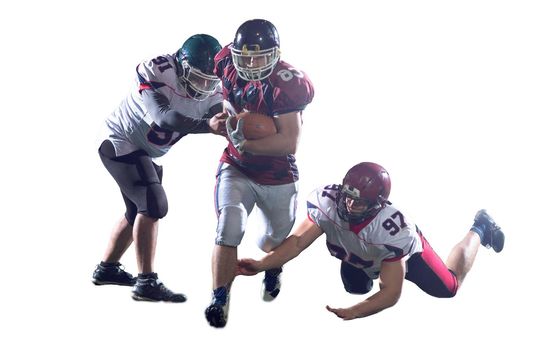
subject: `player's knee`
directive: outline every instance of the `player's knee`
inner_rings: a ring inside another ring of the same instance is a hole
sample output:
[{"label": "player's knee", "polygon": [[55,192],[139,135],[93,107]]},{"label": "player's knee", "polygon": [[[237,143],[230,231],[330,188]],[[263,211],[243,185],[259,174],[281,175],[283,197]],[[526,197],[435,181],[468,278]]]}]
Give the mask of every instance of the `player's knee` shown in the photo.
[{"label": "player's knee", "polygon": [[348,293],[355,294],[365,294],[372,290],[373,284],[373,280],[361,269],[359,269],[350,264],[346,262],[342,261],[340,269],[341,278],[345,289]]},{"label": "player's knee", "polygon": [[166,194],[163,187],[160,183],[153,183],[148,186],[147,191],[147,216],[152,218],[159,219],[165,217],[168,211],[168,203]]},{"label": "player's knee", "polygon": [[358,294],[360,295],[368,293],[372,289],[373,285],[373,281],[371,280],[367,280],[369,281],[360,281],[365,283],[344,283],[344,287],[347,292],[353,294]]},{"label": "player's knee", "polygon": [[221,209],[218,220],[217,235],[215,242],[215,244],[235,247],[239,245],[244,234],[248,214],[245,208],[241,204],[236,206],[228,206]]},{"label": "player's knee", "polygon": [[125,213],[125,217],[130,226],[134,226],[135,218],[136,220],[137,210],[134,208],[135,209],[129,208],[128,207]]},{"label": "player's knee", "polygon": [[285,219],[278,218],[278,220],[271,220],[267,226],[266,231],[263,235],[258,238],[257,244],[259,248],[265,252],[269,252],[273,250],[277,247],[284,241],[291,231],[294,224],[294,216],[293,218]]},{"label": "player's knee", "polygon": [[458,286],[454,286],[450,288],[445,288],[447,289],[443,290],[436,295],[439,298],[452,298],[456,295],[458,290]]},{"label": "player's knee", "polygon": [[263,251],[268,253],[277,247],[282,243],[285,238],[286,237],[275,237],[271,235],[264,235],[258,240],[257,244],[259,248]]}]

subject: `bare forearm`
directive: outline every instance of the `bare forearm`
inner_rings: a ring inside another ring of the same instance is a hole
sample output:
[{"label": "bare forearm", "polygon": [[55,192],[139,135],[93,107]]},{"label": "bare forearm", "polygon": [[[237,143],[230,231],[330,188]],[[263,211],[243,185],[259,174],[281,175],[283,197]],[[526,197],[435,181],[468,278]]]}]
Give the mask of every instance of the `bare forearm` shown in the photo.
[{"label": "bare forearm", "polygon": [[262,139],[254,140],[246,140],[243,147],[246,152],[259,155],[274,156],[285,156],[289,154],[295,154],[298,146],[298,140],[292,139],[282,134],[277,133],[271,136]]},{"label": "bare forearm", "polygon": [[357,304],[353,307],[355,314],[357,318],[361,318],[369,316],[379,312],[392,306],[396,304],[399,298],[400,294],[384,290],[381,290],[371,296],[365,300]]},{"label": "bare forearm", "polygon": [[260,260],[262,270],[265,270],[279,267],[284,265],[285,263],[299,255],[306,247],[301,244],[301,238],[296,236],[291,235],[276,249],[268,254]]}]

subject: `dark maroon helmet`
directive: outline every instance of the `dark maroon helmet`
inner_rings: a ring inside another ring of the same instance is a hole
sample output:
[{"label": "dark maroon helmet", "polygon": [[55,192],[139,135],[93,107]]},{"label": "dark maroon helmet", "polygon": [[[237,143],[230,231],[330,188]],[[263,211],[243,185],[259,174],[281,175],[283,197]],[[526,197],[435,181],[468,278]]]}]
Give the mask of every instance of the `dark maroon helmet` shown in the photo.
[{"label": "dark maroon helmet", "polygon": [[272,23],[263,19],[255,19],[244,22],[238,29],[231,49],[233,63],[240,78],[247,81],[256,81],[265,79],[272,74],[274,68],[278,62],[280,57],[280,43],[278,31]]},{"label": "dark maroon helmet", "polygon": [[[341,218],[347,221],[356,221],[360,222],[370,217],[375,215],[386,205],[391,189],[391,181],[388,172],[381,166],[375,163],[369,162],[363,162],[354,166],[348,171],[343,180],[337,200],[338,212]],[[367,210],[359,214],[351,213],[347,208],[346,201],[349,197],[355,200],[359,200],[367,203]]]}]

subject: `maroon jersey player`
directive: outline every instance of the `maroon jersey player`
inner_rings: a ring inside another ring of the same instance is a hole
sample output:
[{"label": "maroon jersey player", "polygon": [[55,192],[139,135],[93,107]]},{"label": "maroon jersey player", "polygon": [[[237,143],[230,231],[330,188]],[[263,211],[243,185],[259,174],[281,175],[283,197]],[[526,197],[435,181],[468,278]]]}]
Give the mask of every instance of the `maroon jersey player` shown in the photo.
[{"label": "maroon jersey player", "polygon": [[[280,43],[278,33],[272,22],[256,19],[243,23],[238,29],[233,43],[222,49],[215,58],[215,73],[222,81],[226,112],[231,115],[246,111],[261,113],[273,117],[278,133],[265,138],[256,140],[245,140],[240,120],[235,130],[228,122],[228,136],[230,141],[224,152],[218,169],[215,196],[215,205],[218,215],[217,232],[213,254],[213,301],[206,311],[207,320],[213,327],[224,327],[227,321],[230,288],[234,277],[237,258],[237,248],[243,237],[248,216],[257,204],[263,225],[259,225],[260,231],[258,245],[265,252],[271,251],[281,243],[289,233],[295,220],[298,173],[295,157],[301,131],[303,111],[312,100],[314,93],[312,84],[306,74],[280,59]],[[279,292],[281,268],[266,271],[263,283],[262,296],[265,301],[273,300]]]}]

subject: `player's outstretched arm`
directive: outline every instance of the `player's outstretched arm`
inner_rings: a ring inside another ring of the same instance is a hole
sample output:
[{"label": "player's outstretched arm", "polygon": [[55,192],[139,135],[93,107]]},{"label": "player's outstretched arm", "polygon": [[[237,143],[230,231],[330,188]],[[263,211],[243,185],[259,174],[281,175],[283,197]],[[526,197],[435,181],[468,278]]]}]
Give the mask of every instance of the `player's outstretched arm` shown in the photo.
[{"label": "player's outstretched arm", "polygon": [[312,243],[323,233],[322,229],[313,222],[307,218],[295,229],[291,235],[284,240],[282,244],[269,253],[259,261],[252,259],[240,259],[238,262],[238,269],[237,273],[243,275],[254,275],[262,271],[283,266],[287,262],[297,256]]},{"label": "player's outstretched arm", "polygon": [[382,289],[365,300],[349,308],[333,308],[327,305],[326,309],[344,320],[366,317],[379,312],[396,304],[400,297],[405,274],[405,263],[403,259],[393,262],[383,262],[381,267],[380,276],[381,288]]}]

